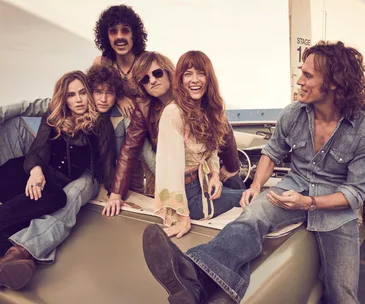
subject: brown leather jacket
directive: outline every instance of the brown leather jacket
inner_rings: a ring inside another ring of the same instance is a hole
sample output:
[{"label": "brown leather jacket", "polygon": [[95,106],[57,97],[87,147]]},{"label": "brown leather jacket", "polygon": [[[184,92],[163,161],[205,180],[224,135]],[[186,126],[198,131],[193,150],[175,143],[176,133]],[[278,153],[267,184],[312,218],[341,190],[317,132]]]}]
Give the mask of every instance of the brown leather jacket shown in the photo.
[{"label": "brown leather jacket", "polygon": [[[119,193],[125,200],[129,187],[129,178],[131,171],[146,137],[150,142],[155,152],[157,148],[158,128],[159,122],[164,106],[159,99],[154,98],[149,102],[136,104],[136,105],[127,134],[125,141],[118,158],[116,172],[112,189],[112,193]],[[239,170],[239,161],[236,143],[231,125],[227,122],[227,133],[224,138],[225,144],[220,150],[219,156],[226,168],[230,172],[234,172]]]}]

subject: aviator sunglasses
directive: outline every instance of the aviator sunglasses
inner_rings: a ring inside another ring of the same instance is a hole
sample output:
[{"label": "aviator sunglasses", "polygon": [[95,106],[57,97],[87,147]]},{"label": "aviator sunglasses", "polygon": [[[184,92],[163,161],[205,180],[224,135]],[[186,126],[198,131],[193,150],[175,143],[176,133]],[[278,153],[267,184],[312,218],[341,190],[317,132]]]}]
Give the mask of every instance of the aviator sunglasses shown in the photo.
[{"label": "aviator sunglasses", "polygon": [[[160,78],[162,77],[164,73],[162,69],[160,68],[152,71],[152,75],[156,78]],[[150,76],[147,74],[140,80],[140,84],[141,83],[144,85],[148,84],[150,80]]]}]

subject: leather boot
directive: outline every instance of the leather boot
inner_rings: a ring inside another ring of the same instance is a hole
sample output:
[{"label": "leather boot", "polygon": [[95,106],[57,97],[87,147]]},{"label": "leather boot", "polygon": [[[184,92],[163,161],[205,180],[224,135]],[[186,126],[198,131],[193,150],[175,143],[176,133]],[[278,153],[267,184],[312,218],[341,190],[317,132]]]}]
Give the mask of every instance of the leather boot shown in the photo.
[{"label": "leather boot", "polygon": [[232,299],[224,290],[219,288],[215,292],[209,299],[205,304],[236,304],[237,302]]},{"label": "leather boot", "polygon": [[17,290],[23,288],[27,284],[34,274],[36,269],[35,264],[32,257],[27,250],[20,246],[16,245],[10,248],[2,258],[0,258],[0,286],[4,286],[8,288]]},{"label": "leather boot", "polygon": [[[158,225],[154,224],[147,227],[144,232],[143,237],[143,247],[145,259],[148,267],[155,278],[166,290],[169,294],[168,300],[170,304],[199,304],[204,302],[208,297],[208,290],[204,287],[208,286],[203,282],[208,276],[178,248]],[[216,284],[211,280],[212,283]]]}]

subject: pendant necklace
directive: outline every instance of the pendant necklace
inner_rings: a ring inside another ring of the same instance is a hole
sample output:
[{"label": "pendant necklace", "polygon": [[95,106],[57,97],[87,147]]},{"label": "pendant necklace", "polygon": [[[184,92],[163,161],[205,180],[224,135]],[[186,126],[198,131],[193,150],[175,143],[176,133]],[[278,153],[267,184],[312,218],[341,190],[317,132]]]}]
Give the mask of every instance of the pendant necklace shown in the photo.
[{"label": "pendant necklace", "polygon": [[128,71],[125,74],[119,65],[117,59],[116,62],[117,66],[119,71],[120,71],[123,76],[123,78],[126,82],[128,80],[128,76],[132,69],[136,60],[136,56],[135,56],[132,64]]}]

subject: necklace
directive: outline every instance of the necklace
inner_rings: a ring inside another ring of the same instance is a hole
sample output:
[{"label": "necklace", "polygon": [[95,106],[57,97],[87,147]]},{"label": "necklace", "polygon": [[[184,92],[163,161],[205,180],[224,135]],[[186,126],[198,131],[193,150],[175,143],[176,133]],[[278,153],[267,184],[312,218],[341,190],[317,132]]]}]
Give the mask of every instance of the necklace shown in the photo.
[{"label": "necklace", "polygon": [[131,66],[127,72],[125,74],[119,65],[118,61],[116,59],[116,62],[118,69],[121,73],[123,76],[123,78],[126,82],[127,81],[129,73],[130,73],[133,67],[136,60],[136,56],[135,56]]}]

